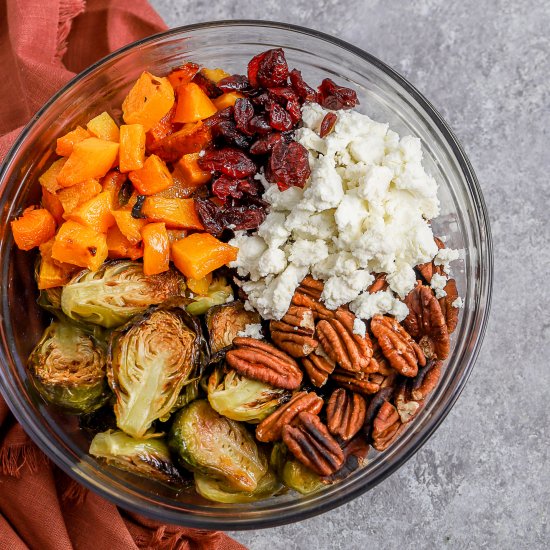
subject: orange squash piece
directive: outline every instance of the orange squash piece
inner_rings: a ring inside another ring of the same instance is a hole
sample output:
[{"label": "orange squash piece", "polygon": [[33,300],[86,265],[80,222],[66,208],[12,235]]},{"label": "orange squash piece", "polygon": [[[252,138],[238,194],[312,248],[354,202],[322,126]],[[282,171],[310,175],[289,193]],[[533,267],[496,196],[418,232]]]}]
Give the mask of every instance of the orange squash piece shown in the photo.
[{"label": "orange squash piece", "polygon": [[75,144],[80,142],[92,136],[88,131],[80,126],[77,126],[77,128],[69,132],[63,136],[57,139],[56,144],[56,154],[64,157],[68,157],[72,152]]},{"label": "orange squash piece", "polygon": [[199,67],[196,63],[188,62],[181,67],[175,69],[171,71],[167,77],[173,88],[175,90],[181,85],[190,82],[198,71]]},{"label": "orange squash piece", "polygon": [[201,169],[198,163],[199,158],[199,153],[191,153],[182,156],[182,157],[178,162],[176,166],[187,184],[192,187],[199,187],[210,181],[212,175],[210,171],[206,171]]},{"label": "orange squash piece", "polygon": [[142,231],[143,245],[143,271],[145,275],[154,275],[168,270],[170,258],[170,246],[166,228],[164,223],[150,223],[143,227]]},{"label": "orange squash piece", "polygon": [[68,187],[90,179],[103,177],[111,168],[118,154],[119,144],[94,137],[92,137],[75,144],[73,151],[61,169],[57,177],[57,182],[63,187]]},{"label": "orange squash piece", "polygon": [[105,235],[74,221],[70,220],[64,223],[58,230],[52,249],[52,258],[60,262],[67,263],[87,268],[92,271],[96,271],[108,256],[108,252]]},{"label": "orange squash piece", "polygon": [[108,193],[110,200],[110,209],[113,210],[120,208],[119,195],[122,188],[127,179],[127,175],[123,174],[116,170],[112,170],[106,174],[106,175],[101,181],[101,191]]},{"label": "orange squash piece", "polygon": [[139,243],[142,239],[141,230],[148,222],[144,219],[137,219],[132,217],[131,210],[126,208],[112,211],[112,214],[118,227],[123,235],[127,238],[130,243],[134,245]]},{"label": "orange squash piece", "polygon": [[118,142],[119,140],[119,128],[116,123],[107,112],[104,112],[90,120],[87,124],[87,128],[90,133],[96,137],[109,141]]},{"label": "orange squash piece", "polygon": [[168,227],[167,231],[168,237],[170,244],[171,244],[178,240],[182,239],[187,236],[188,231],[181,229],[169,229]]},{"label": "orange squash piece", "polygon": [[106,234],[106,240],[108,251],[108,257],[111,259],[121,259],[128,258],[132,260],[135,260],[143,256],[143,250],[139,245],[133,244],[123,235],[117,225],[110,227]]},{"label": "orange squash piece", "polygon": [[207,79],[217,84],[221,80],[231,75],[222,69],[218,68],[213,69],[203,68],[201,72]]},{"label": "orange squash piece", "polygon": [[182,129],[167,136],[150,147],[151,151],[167,162],[175,162],[185,154],[198,152],[210,145],[212,141],[212,136],[209,127],[200,121],[196,123],[184,126]]},{"label": "orange squash piece", "polygon": [[12,233],[16,244],[19,249],[27,251],[44,243],[51,239],[55,235],[56,227],[56,223],[54,218],[50,212],[44,208],[39,208],[32,206],[24,210],[23,215],[19,218],[11,222]]},{"label": "orange squash piece", "polygon": [[146,148],[149,149],[161,140],[174,132],[176,128],[173,122],[173,117],[175,113],[176,105],[175,103],[165,116],[148,131],[146,133]]},{"label": "orange squash piece", "polygon": [[47,189],[51,193],[56,193],[61,187],[57,181],[57,177],[60,172],[67,161],[67,158],[62,158],[53,162],[50,166],[39,178],[39,182],[43,188]]},{"label": "orange squash piece", "polygon": [[128,95],[125,99],[122,106],[123,114],[123,118],[126,124],[142,124],[147,132],[150,129],[164,117],[173,105],[175,100],[173,88],[168,79],[163,77],[157,77],[148,72],[143,72],[130,91]]},{"label": "orange squash piece", "polygon": [[143,168],[145,157],[145,149],[146,135],[143,125],[139,124],[133,124],[129,125],[121,125],[120,130],[119,168],[121,172],[127,172]]},{"label": "orange squash piece", "polygon": [[213,99],[213,103],[218,110],[219,111],[231,106],[234,106],[237,99],[245,97],[238,92],[228,92],[223,94],[217,98]]},{"label": "orange squash piece", "polygon": [[232,261],[236,260],[238,252],[238,248],[229,245],[220,241],[208,233],[195,233],[172,244],[172,259],[177,268],[187,277],[195,279],[201,279],[216,269]]},{"label": "orange squash piece", "polygon": [[142,212],[150,222],[161,222],[165,223],[167,227],[177,229],[194,229],[203,230],[204,228],[196,211],[194,199],[174,199],[159,197],[149,197],[145,199],[142,209]]},{"label": "orange squash piece", "polygon": [[62,286],[68,283],[78,268],[73,265],[58,262],[52,259],[51,255],[54,239],[52,239],[40,245],[40,266],[38,272],[37,283],[39,291],[40,290]]},{"label": "orange squash piece", "polygon": [[109,228],[115,224],[115,220],[111,211],[111,198],[108,192],[102,192],[77,207],[64,217],[91,228],[100,233],[106,233]]},{"label": "orange squash piece", "polygon": [[199,295],[206,295],[210,286],[212,282],[212,274],[210,273],[201,279],[187,278],[186,283],[188,288],[192,292]]},{"label": "orange squash piece", "polygon": [[172,186],[161,192],[155,194],[154,197],[173,198],[188,198],[192,196],[196,190],[196,187],[190,186],[186,183],[184,178],[179,169],[176,166],[172,173],[172,177],[174,182]]},{"label": "orange squash piece", "polygon": [[143,166],[144,167],[139,170],[129,172],[129,177],[137,191],[142,195],[152,195],[170,187],[173,183],[173,178],[164,161],[157,156],[153,154],[146,159]]},{"label": "orange squash piece", "polygon": [[188,123],[196,122],[208,118],[217,112],[217,109],[205,92],[195,83],[189,82],[178,87],[177,92],[178,97],[176,111],[173,122]]},{"label": "orange squash piece", "polygon": [[49,192],[46,188],[42,187],[42,200],[41,202],[43,207],[50,212],[58,225],[60,225],[63,221],[64,208],[57,195]]},{"label": "orange squash piece", "polygon": [[63,207],[65,214],[70,213],[75,208],[98,194],[102,189],[101,184],[96,179],[91,179],[75,185],[61,190],[56,195]]}]

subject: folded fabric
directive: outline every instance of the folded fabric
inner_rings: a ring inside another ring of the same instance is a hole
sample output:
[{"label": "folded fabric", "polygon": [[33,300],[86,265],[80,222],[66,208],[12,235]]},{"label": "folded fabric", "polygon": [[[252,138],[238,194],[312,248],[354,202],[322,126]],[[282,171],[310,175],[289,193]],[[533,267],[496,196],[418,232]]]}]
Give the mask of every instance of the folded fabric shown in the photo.
[{"label": "folded fabric", "polygon": [[[170,549],[238,550],[245,548],[222,533],[164,525],[120,509],[81,486],[54,466],[30,440],[0,397],[0,550],[20,550],[28,548],[44,550],[129,550],[141,548]],[[54,93],[77,73],[108,53],[128,43],[166,28],[163,22],[145,0],[0,0],[0,64],[3,72],[0,87],[0,162],[23,126]]]}]

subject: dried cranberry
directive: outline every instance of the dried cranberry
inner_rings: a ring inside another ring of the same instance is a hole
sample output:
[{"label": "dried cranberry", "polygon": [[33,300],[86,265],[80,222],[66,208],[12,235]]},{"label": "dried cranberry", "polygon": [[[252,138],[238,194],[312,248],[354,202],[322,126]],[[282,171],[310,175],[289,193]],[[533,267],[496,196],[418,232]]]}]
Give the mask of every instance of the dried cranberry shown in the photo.
[{"label": "dried cranberry", "polygon": [[249,129],[249,124],[251,120],[254,116],[254,108],[250,100],[245,98],[240,98],[235,102],[233,115],[237,127],[240,131],[247,134],[251,133]]},{"label": "dried cranberry", "polygon": [[257,77],[261,62],[266,57],[268,52],[267,51],[259,54],[255,56],[249,61],[247,69],[248,80],[251,86],[255,88],[259,86],[258,78]]},{"label": "dried cranberry", "polygon": [[289,101],[295,101],[299,99],[297,95],[292,88],[288,87],[275,87],[269,89],[268,92],[269,96],[277,101],[282,105],[285,105]]},{"label": "dried cranberry", "polygon": [[224,144],[237,147],[244,149],[248,149],[252,139],[242,134],[237,128],[236,124],[232,121],[228,120],[224,120],[211,126],[212,136],[217,140],[221,140]]},{"label": "dried cranberry", "polygon": [[304,81],[300,71],[294,68],[289,75],[292,87],[298,96],[304,101],[316,101],[317,94],[313,88],[312,88]]},{"label": "dried cranberry", "polygon": [[225,227],[231,225],[234,230],[249,230],[256,229],[265,219],[267,214],[265,210],[259,208],[243,206],[239,206],[235,207],[230,207],[222,212],[220,220]]},{"label": "dried cranberry", "polygon": [[221,176],[212,183],[212,192],[220,199],[225,202],[230,197],[238,199],[242,198],[245,195],[255,196],[261,193],[263,188],[259,181],[252,179],[234,179],[227,176]]},{"label": "dried cranberry", "polygon": [[206,94],[210,98],[215,98],[219,97],[223,93],[221,89],[212,81],[206,77],[204,75],[202,72],[197,72],[193,78],[192,81],[200,87]]},{"label": "dried cranberry", "polygon": [[300,143],[293,141],[288,145],[283,139],[274,145],[269,161],[267,175],[269,180],[277,184],[280,190],[284,190],[291,186],[303,187],[311,173],[309,163],[307,150]]},{"label": "dried cranberry", "polygon": [[221,122],[233,119],[233,107],[229,106],[220,111],[219,111],[210,117],[204,120],[204,124],[208,127],[211,127]]},{"label": "dried cranberry", "polygon": [[293,125],[300,121],[302,118],[300,103],[296,100],[289,100],[286,105],[286,109],[289,114],[292,121]]},{"label": "dried cranberry", "polygon": [[208,199],[196,198],[195,201],[195,207],[203,225],[208,232],[216,236],[220,235],[224,228],[222,225],[220,218],[221,210],[218,206]]},{"label": "dried cranberry", "polygon": [[233,76],[226,77],[222,79],[218,82],[217,87],[224,92],[231,92],[235,91],[240,92],[245,92],[250,88],[250,84],[246,76],[242,75],[231,75]]},{"label": "dried cranberry", "polygon": [[327,78],[323,80],[321,84],[318,88],[319,93],[318,102],[324,107],[332,110],[347,109],[353,108],[359,103],[356,92],[352,89],[340,86],[330,79]]},{"label": "dried cranberry", "polygon": [[253,143],[249,150],[249,153],[255,155],[262,155],[266,154],[271,151],[274,145],[283,138],[282,134],[278,132],[272,132],[274,133],[261,137]]},{"label": "dried cranberry", "polygon": [[291,129],[293,125],[291,118],[287,111],[277,103],[270,106],[269,113],[269,123],[272,128],[276,130],[282,131],[286,131]]},{"label": "dried cranberry", "polygon": [[288,66],[285,57],[283,49],[279,48],[268,50],[260,60],[257,73],[257,80],[260,86],[267,88],[272,87],[282,86],[286,85],[289,73]]},{"label": "dried cranberry", "polygon": [[330,112],[325,115],[322,121],[320,126],[320,130],[319,134],[322,139],[331,132],[337,120],[337,116],[334,112]]},{"label": "dried cranberry", "polygon": [[264,91],[259,94],[255,96],[251,97],[251,100],[255,106],[259,106],[264,107],[269,103],[272,101],[268,93]]},{"label": "dried cranberry", "polygon": [[272,132],[272,128],[267,118],[263,115],[255,115],[251,120],[249,124],[249,129],[252,133],[256,133],[262,135],[268,134]]},{"label": "dried cranberry", "polygon": [[237,149],[227,147],[216,150],[208,150],[204,156],[198,159],[199,165],[204,170],[217,171],[234,178],[244,178],[255,174],[257,170],[255,163],[243,152]]}]

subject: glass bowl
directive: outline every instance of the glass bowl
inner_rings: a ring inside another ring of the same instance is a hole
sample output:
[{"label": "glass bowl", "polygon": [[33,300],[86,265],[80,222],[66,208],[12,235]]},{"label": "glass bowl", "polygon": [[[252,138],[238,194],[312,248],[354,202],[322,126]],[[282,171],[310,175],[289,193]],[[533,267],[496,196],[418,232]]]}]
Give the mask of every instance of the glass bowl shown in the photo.
[{"label": "glass bowl", "polygon": [[[0,173],[1,190],[0,256],[2,287],[1,316],[0,383],[3,396],[25,430],[54,463],[85,486],[121,506],[165,522],[203,528],[242,529],[273,526],[301,520],[343,504],[374,487],[408,460],[427,440],[449,412],[468,379],[481,344],[489,312],[493,266],[491,240],[487,213],[474,172],[455,136],[429,102],[402,77],[376,58],[336,38],[296,26],[254,21],[233,21],[200,24],[174,29],[130,45],[114,53],[84,71],[57,93],[32,119],[9,152]],[[434,224],[434,234],[447,236],[447,246],[464,250],[460,261],[456,262],[453,271],[464,305],[457,330],[452,335],[452,351],[439,384],[425,408],[401,437],[382,455],[371,451],[368,465],[344,481],[305,497],[292,492],[256,503],[225,505],[208,502],[191,492],[176,492],[101,464],[87,454],[88,442],[73,417],[64,416],[44,404],[31,389],[25,369],[25,361],[49,319],[36,305],[37,292],[33,277],[33,255],[15,249],[8,223],[27,205],[39,200],[37,177],[53,158],[56,137],[105,110],[119,114],[123,97],[144,68],[159,75],[188,60],[242,74],[250,57],[271,47],[283,47],[290,67],[300,68],[307,82],[317,85],[326,76],[355,89],[360,99],[359,110],[380,121],[386,122],[402,135],[411,134],[422,138],[426,166],[440,185],[441,214]]]}]

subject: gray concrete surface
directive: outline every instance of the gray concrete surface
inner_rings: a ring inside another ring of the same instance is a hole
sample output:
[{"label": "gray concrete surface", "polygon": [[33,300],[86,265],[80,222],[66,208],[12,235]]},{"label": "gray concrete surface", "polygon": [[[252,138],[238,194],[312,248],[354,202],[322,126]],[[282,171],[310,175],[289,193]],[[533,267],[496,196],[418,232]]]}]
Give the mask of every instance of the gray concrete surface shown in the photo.
[{"label": "gray concrete surface", "polygon": [[374,54],[402,73],[432,101],[458,134],[477,172],[490,213],[495,247],[495,282],[492,315],[484,346],[467,388],[442,426],[417,455],[376,489],[345,506],[302,523],[262,531],[231,533],[253,550],[392,548],[546,548],[550,546],[548,519],[550,507],[549,407],[550,395],[550,293],[547,286],[550,273],[550,3],[546,0],[315,0],[243,1],[235,0],[151,0],[170,27],[215,19],[248,18],[277,20],[308,26],[338,36]]}]

